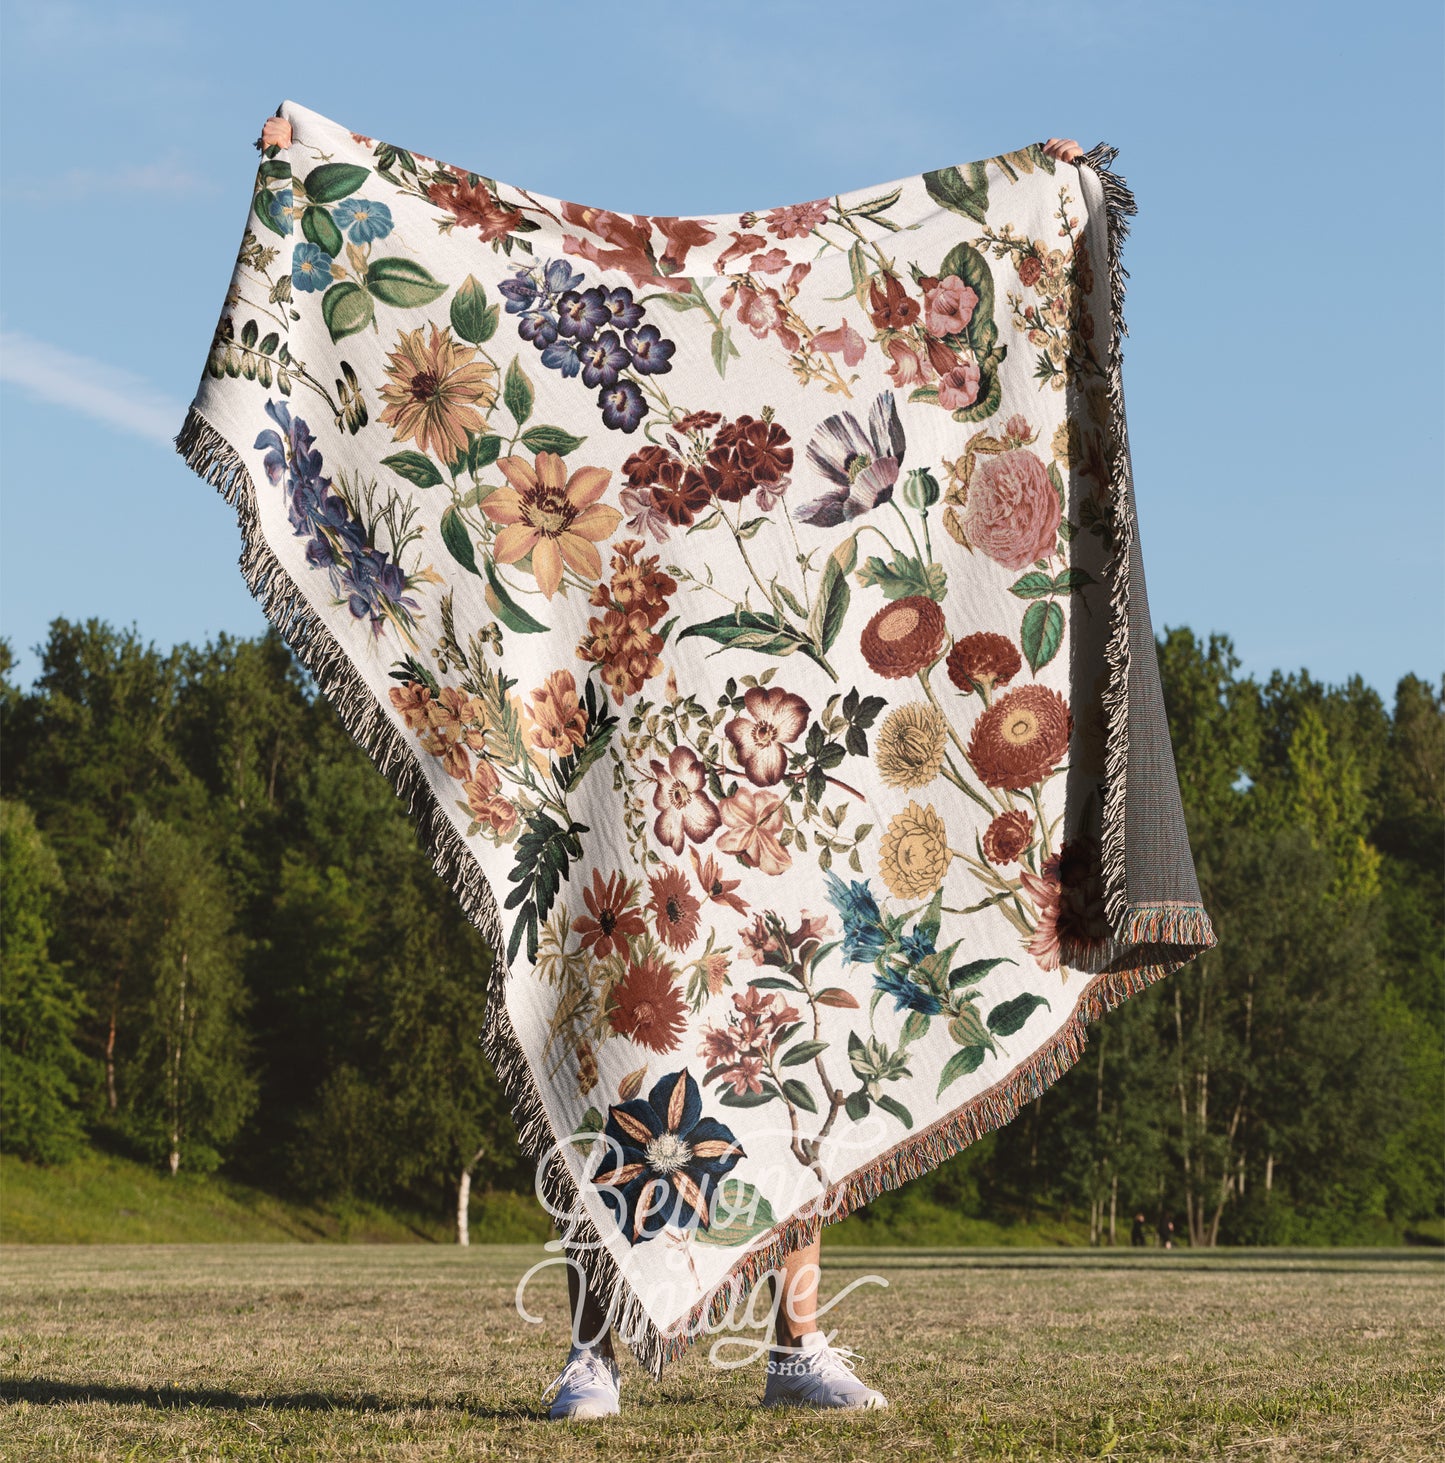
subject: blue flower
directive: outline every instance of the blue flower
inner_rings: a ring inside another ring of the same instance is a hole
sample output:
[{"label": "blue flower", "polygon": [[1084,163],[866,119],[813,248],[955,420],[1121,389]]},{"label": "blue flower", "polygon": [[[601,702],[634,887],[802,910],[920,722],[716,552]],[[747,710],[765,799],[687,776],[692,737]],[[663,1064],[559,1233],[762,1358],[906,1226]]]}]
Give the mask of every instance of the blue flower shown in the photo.
[{"label": "blue flower", "polygon": [[387,204],[352,197],[344,199],[334,206],[332,216],[338,227],[349,230],[352,243],[361,244],[384,238],[393,230],[393,219]]},{"label": "blue flower", "polygon": [[292,189],[286,188],[270,194],[268,209],[270,216],[283,231],[288,234],[292,232],[292,211],[294,207],[294,194]]},{"label": "blue flower", "polygon": [[604,331],[593,340],[580,346],[576,352],[582,363],[582,381],[588,387],[611,386],[631,363],[629,353],[623,346],[616,332],[610,329]]},{"label": "blue flower", "polygon": [[874,976],[874,988],[895,997],[894,1011],[909,1009],[928,1015],[938,1014],[944,1009],[942,1001],[938,994],[916,983],[911,977],[906,967],[889,966]]},{"label": "blue flower", "polygon": [[629,379],[622,379],[610,386],[601,388],[598,397],[598,404],[601,409],[604,423],[607,427],[628,432],[636,430],[646,413],[646,404],[636,383]]},{"label": "blue flower", "polygon": [[526,310],[518,322],[518,332],[522,339],[530,341],[540,350],[557,339],[558,333],[556,319],[544,309]]},{"label": "blue flower", "polygon": [[543,272],[546,290],[549,294],[558,295],[576,288],[583,281],[584,275],[579,271],[575,270],[567,259],[563,258],[550,261],[545,264]]},{"label": "blue flower", "polygon": [[852,881],[846,884],[829,870],[825,872],[828,898],[840,914],[844,926],[843,955],[845,963],[873,963],[889,945],[889,936],[883,925],[880,909],[866,881]]},{"label": "blue flower", "polygon": [[538,285],[530,269],[522,269],[513,278],[501,281],[498,285],[499,292],[507,302],[505,307],[508,313],[518,313],[529,309],[538,296]]},{"label": "blue flower", "polygon": [[581,368],[582,362],[577,341],[555,340],[541,348],[541,362],[546,368],[559,370],[565,379],[577,376]]},{"label": "blue flower", "polygon": [[674,342],[664,339],[655,325],[647,324],[637,329],[627,331],[624,338],[632,357],[635,368],[645,374],[661,374],[671,370],[671,358],[676,348]]},{"label": "blue flower", "polygon": [[609,290],[605,302],[610,313],[612,326],[617,329],[626,329],[634,327],[641,323],[643,316],[643,308],[634,301],[631,290],[621,285]]},{"label": "blue flower", "polygon": [[685,1069],[661,1076],[646,1097],[609,1106],[604,1135],[612,1141],[598,1171],[591,1177],[632,1245],[653,1238],[668,1224],[687,1229],[709,1226],[716,1185],[746,1155],[733,1132],[714,1118],[702,1116],[701,1094],[696,1079]]},{"label": "blue flower", "polygon": [[293,251],[292,270],[293,287],[307,292],[326,289],[332,282],[331,273],[332,257],[318,246],[309,242],[296,243]]},{"label": "blue flower", "polygon": [[606,301],[606,292],[598,285],[579,292],[573,288],[564,291],[557,300],[558,327],[560,334],[589,342],[598,329],[611,322],[611,312]]}]

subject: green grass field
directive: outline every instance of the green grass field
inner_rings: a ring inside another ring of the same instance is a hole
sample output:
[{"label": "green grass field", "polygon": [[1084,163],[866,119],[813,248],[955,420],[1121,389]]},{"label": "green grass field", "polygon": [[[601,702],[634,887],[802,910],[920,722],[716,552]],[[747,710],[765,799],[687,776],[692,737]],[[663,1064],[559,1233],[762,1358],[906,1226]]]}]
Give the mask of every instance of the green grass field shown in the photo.
[{"label": "green grass field", "polygon": [[887,1280],[854,1289],[824,1322],[864,1355],[858,1371],[893,1400],[887,1413],[778,1415],[760,1410],[761,1367],[722,1370],[709,1365],[706,1338],[656,1384],[624,1358],[623,1416],[599,1423],[551,1424],[539,1395],[565,1356],[566,1314],[561,1272],[543,1274],[526,1295],[543,1324],[524,1322],[513,1303],[518,1279],[544,1252],[534,1246],[315,1245],[7,1246],[0,1252],[0,1455],[8,1459],[602,1459],[773,1459],[1438,1458],[1445,1443],[1445,1266],[1438,1251],[1091,1252],[995,1250],[850,1250],[825,1244],[825,1299],[862,1274]]}]

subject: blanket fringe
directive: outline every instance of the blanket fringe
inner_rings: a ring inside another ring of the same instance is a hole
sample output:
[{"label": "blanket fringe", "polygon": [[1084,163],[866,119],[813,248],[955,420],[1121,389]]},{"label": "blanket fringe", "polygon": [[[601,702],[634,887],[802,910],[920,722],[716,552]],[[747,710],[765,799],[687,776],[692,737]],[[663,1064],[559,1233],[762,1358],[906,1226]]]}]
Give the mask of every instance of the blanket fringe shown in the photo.
[{"label": "blanket fringe", "polygon": [[503,997],[509,975],[502,919],[492,888],[436,795],[420,763],[373,691],[264,539],[254,481],[233,445],[192,405],[174,444],[191,468],[219,490],[236,512],[242,536],[240,566],[248,588],[357,742],[405,803],[438,875],[447,881],[493,954],[481,1043],[511,1108],[522,1152],[538,1161],[536,1191],[559,1222],[565,1252],[600,1297],[613,1297],[613,1327],[653,1377],[692,1346],[704,1321],[714,1325],[792,1251],[817,1239],[820,1229],[928,1170],[1012,1118],[1062,1076],[1084,1051],[1085,1025],[1185,963],[1195,951],[1170,952],[1167,945],[1198,943],[1208,921],[1198,906],[1128,906],[1124,864],[1124,790],[1127,770],[1128,642],[1128,558],[1133,533],[1126,495],[1129,467],[1118,350],[1125,278],[1119,247],[1135,205],[1125,182],[1107,169],[1117,150],[1101,143],[1081,158],[1101,176],[1108,215],[1113,337],[1109,374],[1115,526],[1106,708],[1108,796],[1104,816],[1104,864],[1109,917],[1124,940],[1158,943],[1156,963],[1089,976],[1069,1021],[1028,1061],[955,1113],[909,1138],[831,1188],[806,1210],[777,1225],[765,1242],[746,1252],[684,1319],[663,1331],[654,1323],[580,1202],[577,1183],[558,1149],[558,1139]]},{"label": "blanket fringe", "polygon": [[1130,666],[1130,560],[1134,534],[1133,516],[1130,510],[1131,466],[1122,381],[1122,337],[1128,333],[1124,315],[1126,269],[1122,261],[1122,244],[1129,231],[1128,217],[1137,213],[1136,201],[1124,178],[1110,168],[1119,149],[1101,141],[1076,160],[1091,167],[1100,180],[1105,204],[1111,325],[1107,374],[1109,416],[1107,449],[1110,469],[1113,551],[1105,571],[1110,588],[1110,628],[1105,652],[1107,684],[1102,696],[1106,727],[1104,798],[1101,855],[1106,915],[1120,939],[1128,939],[1131,921],[1126,862],[1126,795],[1128,768],[1128,723]]}]

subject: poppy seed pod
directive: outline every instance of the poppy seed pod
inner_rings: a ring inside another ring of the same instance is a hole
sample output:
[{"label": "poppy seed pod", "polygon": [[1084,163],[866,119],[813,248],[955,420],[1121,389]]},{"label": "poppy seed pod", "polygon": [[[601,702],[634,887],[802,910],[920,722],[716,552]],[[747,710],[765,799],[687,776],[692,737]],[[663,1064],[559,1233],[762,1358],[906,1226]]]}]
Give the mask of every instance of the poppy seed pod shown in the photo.
[{"label": "poppy seed pod", "polygon": [[905,503],[911,507],[925,510],[938,502],[940,495],[940,486],[932,474],[926,469],[912,469],[907,475],[901,489],[901,495]]}]

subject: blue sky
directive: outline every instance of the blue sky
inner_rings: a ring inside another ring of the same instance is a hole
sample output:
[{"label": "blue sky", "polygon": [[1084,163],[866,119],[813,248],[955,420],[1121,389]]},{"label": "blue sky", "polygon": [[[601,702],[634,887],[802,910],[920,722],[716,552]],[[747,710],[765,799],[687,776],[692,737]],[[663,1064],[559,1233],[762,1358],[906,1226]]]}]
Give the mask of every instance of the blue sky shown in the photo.
[{"label": "blue sky", "polygon": [[448,3],[281,7],[5,2],[0,40],[0,623],[29,682],[51,618],[100,616],[160,645],[265,629],[237,568],[235,515],[171,447],[202,367],[244,220],[261,122],[287,97],[359,130],[542,192],[632,212],[692,214],[770,207],[995,154],[1052,135],[1112,143],[1140,207],[1127,242],[1125,380],[1142,537],[1154,623],[1230,634],[1247,672],[1303,669],[1331,683],[1358,672],[1388,698],[1406,670],[1437,679],[1445,665],[1442,458],[1442,12],[1438,3],[1091,3],[976,6],[753,3],[726,6]]}]

